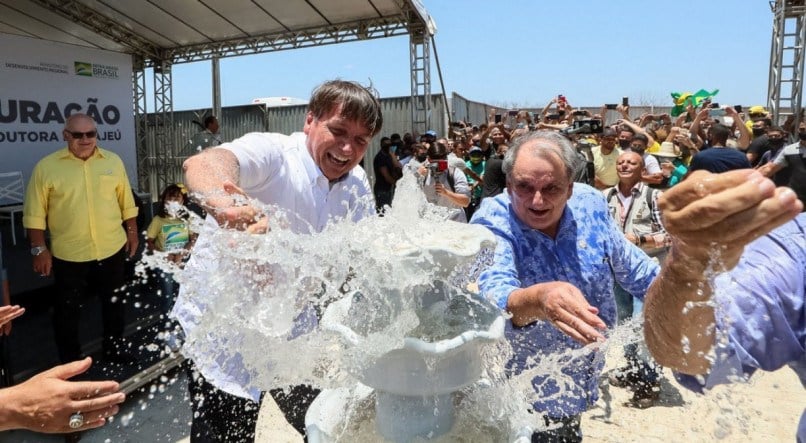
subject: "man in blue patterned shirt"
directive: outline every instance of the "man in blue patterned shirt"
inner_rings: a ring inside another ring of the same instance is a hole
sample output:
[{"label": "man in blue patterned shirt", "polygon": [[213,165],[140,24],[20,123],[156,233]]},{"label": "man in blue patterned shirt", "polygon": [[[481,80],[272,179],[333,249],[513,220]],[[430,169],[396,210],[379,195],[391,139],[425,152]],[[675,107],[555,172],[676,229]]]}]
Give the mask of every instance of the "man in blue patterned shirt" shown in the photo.
[{"label": "man in blue patterned shirt", "polygon": [[538,131],[520,138],[511,146],[504,159],[503,169],[507,176],[507,192],[485,200],[471,221],[489,228],[498,239],[492,266],[480,273],[480,290],[513,316],[507,326],[507,336],[515,353],[509,367],[514,375],[528,370],[546,361],[562,361],[562,368],[537,375],[531,380],[535,391],[532,406],[553,429],[536,433],[532,441],[580,441],[579,415],[598,399],[598,379],[603,366],[603,359],[597,347],[587,345],[604,340],[606,329],[616,324],[616,311],[613,290],[614,280],[635,297],[642,298],[658,272],[658,265],[636,246],[627,241],[611,218],[602,193],[591,187],[573,182],[576,170],[576,153],[569,141],[557,133]]}]

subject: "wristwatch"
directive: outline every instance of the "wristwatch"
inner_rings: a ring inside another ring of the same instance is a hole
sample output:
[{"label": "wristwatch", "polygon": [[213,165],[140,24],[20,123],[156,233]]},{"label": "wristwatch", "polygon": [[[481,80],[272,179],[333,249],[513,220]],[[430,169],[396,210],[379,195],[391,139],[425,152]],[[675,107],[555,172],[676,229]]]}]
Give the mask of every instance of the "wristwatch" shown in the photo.
[{"label": "wristwatch", "polygon": [[32,247],[30,251],[33,256],[38,256],[48,249],[47,248],[46,246],[42,245],[43,246],[36,246]]}]

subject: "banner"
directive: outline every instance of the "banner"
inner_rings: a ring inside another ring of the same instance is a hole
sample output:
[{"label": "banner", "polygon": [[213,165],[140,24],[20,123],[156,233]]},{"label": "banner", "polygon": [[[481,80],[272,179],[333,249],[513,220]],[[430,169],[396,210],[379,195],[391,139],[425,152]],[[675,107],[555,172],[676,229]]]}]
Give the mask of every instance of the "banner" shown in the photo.
[{"label": "banner", "polygon": [[43,157],[66,146],[62,133],[66,117],[76,113],[86,113],[96,121],[98,132],[98,146],[116,153],[123,160],[130,181],[136,190],[136,152],[133,109],[132,80],[132,60],[130,55],[0,33],[0,172],[22,171],[27,185],[33,166]]}]

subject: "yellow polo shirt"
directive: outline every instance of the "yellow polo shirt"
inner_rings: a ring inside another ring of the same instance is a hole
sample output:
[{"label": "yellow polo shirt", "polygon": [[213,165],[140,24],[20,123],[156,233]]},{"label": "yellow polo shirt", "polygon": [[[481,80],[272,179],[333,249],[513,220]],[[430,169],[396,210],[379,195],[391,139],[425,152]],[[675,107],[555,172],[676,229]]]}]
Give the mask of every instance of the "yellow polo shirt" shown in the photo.
[{"label": "yellow polo shirt", "polygon": [[126,243],[126,234],[122,226],[123,221],[137,216],[138,212],[123,163],[117,155],[109,151],[99,148],[85,161],[74,156],[68,149],[64,148],[45,157],[37,163],[33,170],[25,195],[24,204],[23,223],[26,228],[50,231],[52,256],[66,261],[82,262],[105,259],[113,255]]}]

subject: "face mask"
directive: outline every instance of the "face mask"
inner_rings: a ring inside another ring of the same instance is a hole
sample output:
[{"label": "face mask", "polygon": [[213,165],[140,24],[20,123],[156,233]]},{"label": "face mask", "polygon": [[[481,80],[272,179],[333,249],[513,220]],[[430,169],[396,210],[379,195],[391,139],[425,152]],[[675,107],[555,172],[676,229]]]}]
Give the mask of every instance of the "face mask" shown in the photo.
[{"label": "face mask", "polygon": [[769,140],[768,141],[769,145],[773,147],[778,147],[783,146],[784,142],[784,140],[782,139],[771,139]]},{"label": "face mask", "polygon": [[422,162],[426,161],[427,155],[417,155],[416,157],[417,161]]},{"label": "face mask", "polygon": [[757,137],[766,133],[766,130],[762,128],[753,128],[752,130],[752,134],[756,137]]},{"label": "face mask", "polygon": [[173,218],[178,218],[186,213],[184,206],[180,202],[176,201],[167,201],[164,206],[166,214]]},{"label": "face mask", "polygon": [[625,149],[630,148],[631,142],[630,140],[619,140],[618,142],[620,147]]},{"label": "face mask", "polygon": [[800,141],[801,140],[802,140],[806,141],[806,131],[802,132],[800,132],[798,133]]}]

